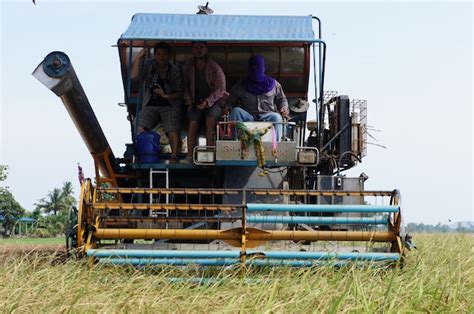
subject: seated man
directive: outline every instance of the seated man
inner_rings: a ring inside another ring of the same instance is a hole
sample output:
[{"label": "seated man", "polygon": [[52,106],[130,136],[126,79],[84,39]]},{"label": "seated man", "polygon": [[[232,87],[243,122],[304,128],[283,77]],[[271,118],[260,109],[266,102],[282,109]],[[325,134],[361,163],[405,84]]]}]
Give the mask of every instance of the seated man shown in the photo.
[{"label": "seated man", "polygon": [[171,149],[170,163],[176,163],[179,144],[179,133],[182,127],[182,105],[181,101],[182,93],[182,81],[180,69],[170,61],[171,47],[164,42],[160,42],[154,48],[154,57],[145,61],[144,69],[139,71],[141,60],[145,54],[146,49],[141,50],[137,57],[132,64],[131,75],[132,79],[138,78],[140,72],[143,91],[143,104],[138,117],[138,125],[137,134],[141,133],[146,129],[154,129],[160,120],[170,141]]},{"label": "seated man", "polygon": [[[230,121],[261,121],[281,123],[282,117],[287,117],[289,113],[288,108],[288,102],[281,86],[279,82],[265,74],[265,61],[263,57],[259,55],[255,55],[249,59],[248,72],[247,78],[240,81],[233,86],[229,97],[226,102],[227,106],[231,108]],[[276,128],[277,141],[281,139],[282,125],[277,123]]]},{"label": "seated man", "polygon": [[217,121],[221,118],[222,110],[219,101],[226,93],[226,83],[224,73],[219,65],[214,61],[208,57],[208,50],[205,42],[192,42],[192,58],[183,64],[182,68],[184,85],[184,100],[187,107],[188,123],[188,152],[185,161],[191,163],[193,150],[196,145],[200,119],[205,116],[206,130],[206,145],[210,146],[214,146],[214,137]]}]

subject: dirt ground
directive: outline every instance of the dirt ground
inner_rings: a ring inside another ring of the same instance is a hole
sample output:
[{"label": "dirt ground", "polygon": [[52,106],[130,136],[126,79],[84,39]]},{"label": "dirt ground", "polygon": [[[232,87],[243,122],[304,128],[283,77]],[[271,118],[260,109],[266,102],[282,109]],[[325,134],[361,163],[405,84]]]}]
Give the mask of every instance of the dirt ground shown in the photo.
[{"label": "dirt ground", "polygon": [[66,250],[65,245],[49,244],[20,245],[10,244],[0,245],[0,263],[7,259],[18,258],[49,258],[53,257],[52,260],[62,261],[67,259]]}]

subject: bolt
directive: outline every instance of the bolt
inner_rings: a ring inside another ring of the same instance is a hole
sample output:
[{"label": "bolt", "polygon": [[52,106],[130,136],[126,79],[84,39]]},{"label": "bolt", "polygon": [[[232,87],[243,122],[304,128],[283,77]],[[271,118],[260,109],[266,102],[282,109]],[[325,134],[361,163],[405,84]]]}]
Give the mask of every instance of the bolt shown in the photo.
[{"label": "bolt", "polygon": [[59,59],[54,59],[52,62],[53,67],[57,68],[61,66],[62,64],[61,60]]}]

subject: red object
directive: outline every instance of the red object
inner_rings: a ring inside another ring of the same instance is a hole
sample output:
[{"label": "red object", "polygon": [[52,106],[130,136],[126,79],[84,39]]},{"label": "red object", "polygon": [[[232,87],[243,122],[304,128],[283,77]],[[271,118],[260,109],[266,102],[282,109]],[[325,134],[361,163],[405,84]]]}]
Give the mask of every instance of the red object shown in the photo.
[{"label": "red object", "polygon": [[82,184],[84,180],[84,175],[82,167],[78,164],[78,178],[81,185],[82,185]]}]

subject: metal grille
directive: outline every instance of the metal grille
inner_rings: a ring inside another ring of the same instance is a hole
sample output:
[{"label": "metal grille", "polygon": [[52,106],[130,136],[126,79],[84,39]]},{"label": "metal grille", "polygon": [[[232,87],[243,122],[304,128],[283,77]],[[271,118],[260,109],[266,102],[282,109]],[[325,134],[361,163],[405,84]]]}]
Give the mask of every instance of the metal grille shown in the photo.
[{"label": "metal grille", "polygon": [[336,91],[324,91],[323,96],[324,98],[324,102],[322,103],[326,104],[330,101],[329,100],[333,98],[334,97],[338,96],[338,92]]},{"label": "metal grille", "polygon": [[367,100],[353,99],[351,101],[352,115],[357,114],[359,118],[358,118],[360,126],[360,131],[358,139],[360,142],[360,151],[361,157],[365,157],[367,154]]}]

